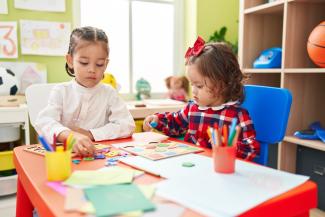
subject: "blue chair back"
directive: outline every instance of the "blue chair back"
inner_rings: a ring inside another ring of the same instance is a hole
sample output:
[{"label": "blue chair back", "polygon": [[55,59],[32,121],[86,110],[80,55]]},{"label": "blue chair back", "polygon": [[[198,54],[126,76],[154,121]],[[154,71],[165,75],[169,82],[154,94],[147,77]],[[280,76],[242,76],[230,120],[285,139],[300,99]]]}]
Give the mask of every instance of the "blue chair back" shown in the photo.
[{"label": "blue chair back", "polygon": [[254,161],[263,165],[267,165],[268,155],[268,145],[277,143],[282,141],[285,135],[288,120],[292,101],[292,96],[288,89],[263,86],[251,85],[245,85],[244,89],[245,93],[245,98],[242,107],[248,110],[250,116],[253,121],[256,132],[256,139],[261,143],[261,148],[260,157],[257,157]]}]

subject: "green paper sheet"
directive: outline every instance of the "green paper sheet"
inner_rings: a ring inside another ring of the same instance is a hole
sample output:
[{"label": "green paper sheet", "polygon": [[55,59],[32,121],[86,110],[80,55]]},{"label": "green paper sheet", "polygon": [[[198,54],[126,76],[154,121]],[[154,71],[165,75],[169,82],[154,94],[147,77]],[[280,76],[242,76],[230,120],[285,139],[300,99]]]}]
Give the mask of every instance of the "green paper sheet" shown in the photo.
[{"label": "green paper sheet", "polygon": [[108,216],[120,214],[127,212],[134,211],[140,211],[138,210],[147,211],[154,210],[155,208],[154,204],[149,201],[139,189],[136,185],[132,184],[120,184],[116,185],[100,186],[97,187],[85,189],[84,190],[87,197],[91,202],[94,206],[96,211],[96,216]]}]

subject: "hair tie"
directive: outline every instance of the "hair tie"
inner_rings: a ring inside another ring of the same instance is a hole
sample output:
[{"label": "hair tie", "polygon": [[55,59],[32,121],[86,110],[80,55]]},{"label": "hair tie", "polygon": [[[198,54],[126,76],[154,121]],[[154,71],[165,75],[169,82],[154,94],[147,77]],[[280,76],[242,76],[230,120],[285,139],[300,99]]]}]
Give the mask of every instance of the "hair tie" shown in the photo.
[{"label": "hair tie", "polygon": [[198,37],[194,44],[192,48],[190,46],[188,49],[185,55],[186,60],[187,59],[192,56],[198,56],[203,50],[205,43],[205,42],[199,35]]}]

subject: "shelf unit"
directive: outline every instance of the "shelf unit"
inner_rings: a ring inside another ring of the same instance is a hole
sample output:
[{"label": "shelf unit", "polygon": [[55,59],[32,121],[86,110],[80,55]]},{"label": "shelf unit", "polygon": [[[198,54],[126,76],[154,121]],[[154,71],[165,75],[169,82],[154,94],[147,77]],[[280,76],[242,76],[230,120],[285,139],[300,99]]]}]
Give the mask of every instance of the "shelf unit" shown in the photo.
[{"label": "shelf unit", "polygon": [[[277,161],[277,168],[286,171],[296,173],[296,164],[298,145],[303,146],[325,152],[325,143],[314,140],[305,140],[299,139],[293,136],[295,131],[308,128],[309,124],[315,121],[320,121],[325,127],[325,68],[318,68],[310,59],[307,52],[307,41],[310,33],[318,24],[325,20],[325,0],[278,0],[270,2],[266,0],[240,0],[239,29],[239,51],[238,56],[241,69],[249,77],[248,84],[253,84],[285,88],[289,89],[293,97],[292,105],[285,138],[278,146]],[[262,51],[272,47],[282,47],[282,60],[281,68],[275,69],[254,69],[252,66],[254,61]],[[318,209],[313,210],[325,216],[325,212]]]},{"label": "shelf unit", "polygon": [[[290,90],[293,96],[293,100],[286,135],[283,142],[279,144],[278,159],[278,169],[292,172],[296,172],[296,157],[297,145],[305,146],[325,152],[325,144],[319,141],[302,140],[294,137],[293,134],[295,131],[308,128],[308,125],[314,121],[320,121],[325,127],[325,68],[319,68],[309,59],[306,47],[308,37],[311,32],[321,21],[325,20],[325,0],[277,0],[268,3],[266,0],[245,0],[240,1],[239,50],[239,63],[244,73],[249,76],[248,84],[254,84],[286,88]],[[253,62],[259,55],[261,51],[271,47],[282,47],[282,67],[277,69],[256,69],[252,68]]]}]

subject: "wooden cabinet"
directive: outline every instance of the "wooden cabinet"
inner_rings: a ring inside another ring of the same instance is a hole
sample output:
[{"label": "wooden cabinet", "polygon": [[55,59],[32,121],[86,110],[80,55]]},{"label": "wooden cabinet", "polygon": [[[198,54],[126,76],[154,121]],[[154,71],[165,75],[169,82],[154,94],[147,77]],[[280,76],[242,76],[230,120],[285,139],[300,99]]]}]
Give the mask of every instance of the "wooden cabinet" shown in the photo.
[{"label": "wooden cabinet", "polygon": [[[240,14],[239,19],[240,23],[239,36],[239,59],[240,65],[244,73],[250,77],[248,84],[255,84],[286,88],[292,92],[293,100],[286,135],[283,142],[279,144],[278,161],[278,169],[292,172],[296,172],[296,155],[297,145],[307,146],[321,151],[325,151],[325,144],[316,140],[302,140],[292,136],[295,131],[308,128],[309,124],[315,121],[320,121],[325,128],[325,68],[318,68],[309,58],[306,47],[308,38],[312,30],[320,23],[325,20],[325,0],[278,0],[269,2],[264,0],[244,0],[240,1]],[[273,69],[254,69],[252,66],[254,61],[259,55],[261,51],[273,47],[282,47],[282,64],[281,68]]]}]

